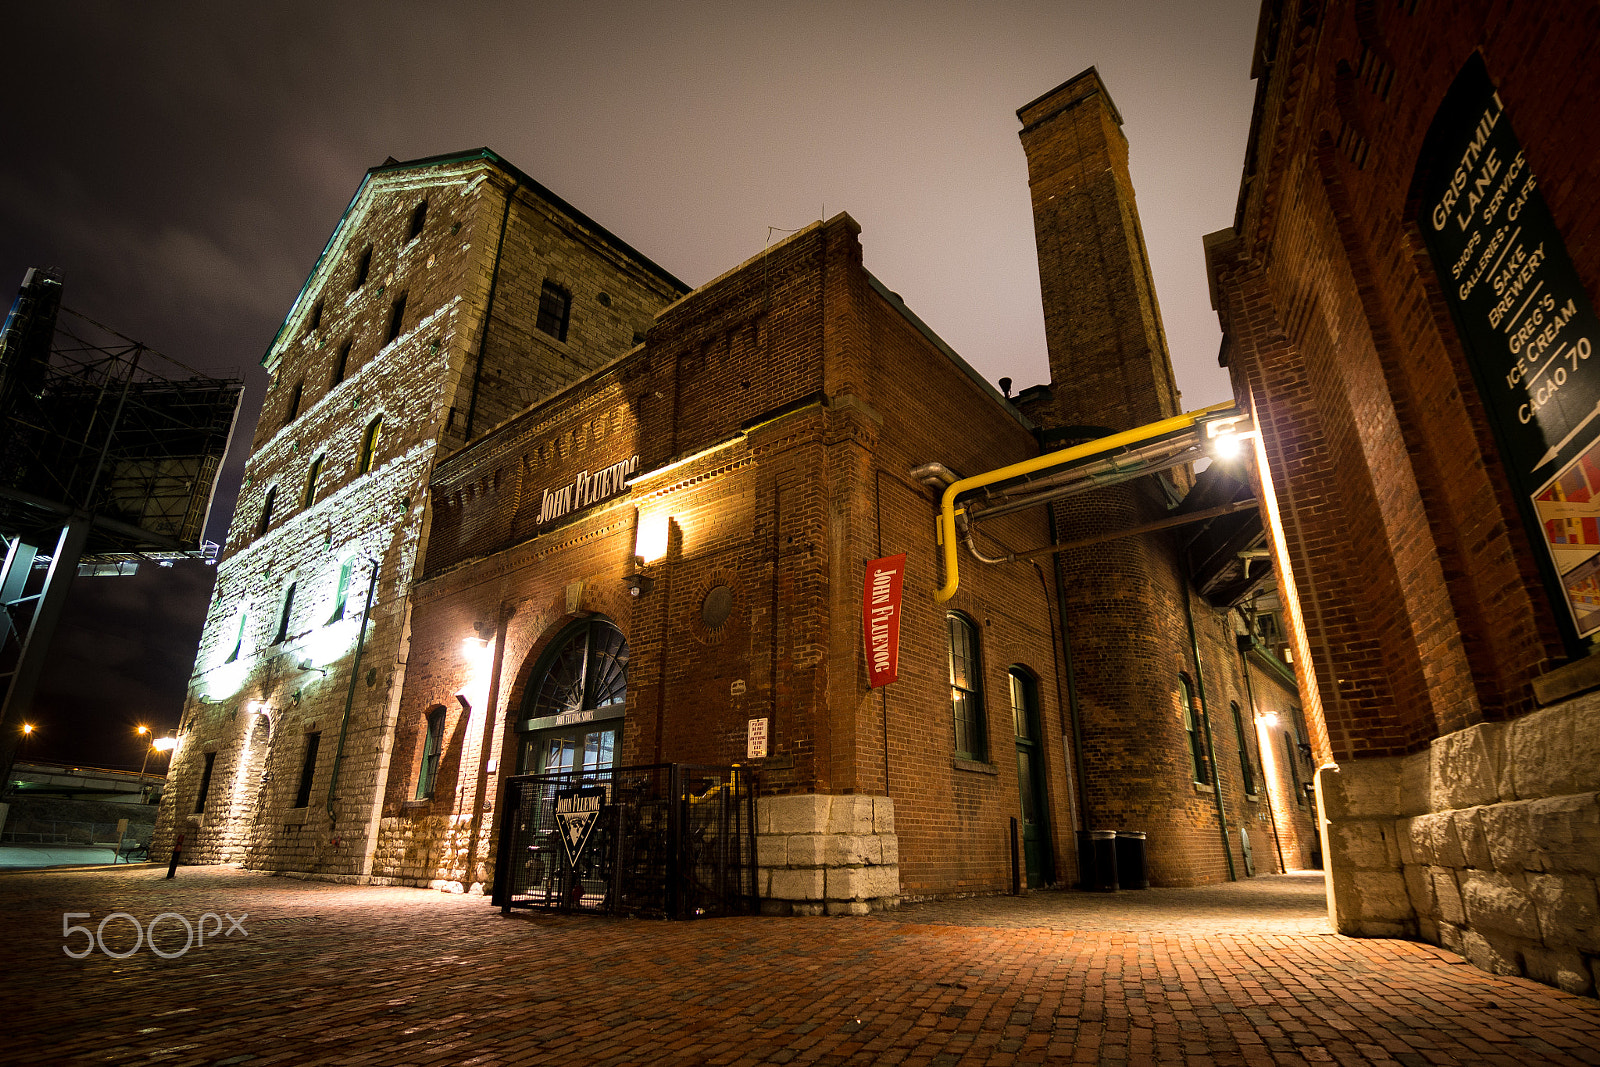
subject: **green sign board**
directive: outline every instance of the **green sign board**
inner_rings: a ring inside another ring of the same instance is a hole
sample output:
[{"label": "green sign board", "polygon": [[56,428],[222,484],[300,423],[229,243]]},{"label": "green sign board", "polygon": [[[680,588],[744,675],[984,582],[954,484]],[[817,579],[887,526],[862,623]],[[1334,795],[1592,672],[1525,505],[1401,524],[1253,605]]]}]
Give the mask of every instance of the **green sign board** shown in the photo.
[{"label": "green sign board", "polygon": [[1578,638],[1600,631],[1600,358],[1594,358],[1600,324],[1480,56],[1475,54],[1453,82],[1426,136],[1416,172],[1417,220],[1449,304],[1507,468],[1547,567]]}]

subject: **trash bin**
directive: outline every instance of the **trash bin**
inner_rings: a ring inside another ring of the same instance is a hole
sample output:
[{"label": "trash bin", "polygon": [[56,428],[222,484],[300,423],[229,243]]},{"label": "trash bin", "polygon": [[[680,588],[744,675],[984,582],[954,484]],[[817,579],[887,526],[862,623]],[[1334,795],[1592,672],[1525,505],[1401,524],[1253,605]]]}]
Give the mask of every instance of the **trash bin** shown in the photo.
[{"label": "trash bin", "polygon": [[1149,888],[1146,861],[1146,832],[1119,830],[1115,832],[1115,856],[1121,888],[1136,889]]},{"label": "trash bin", "polygon": [[1109,830],[1077,831],[1081,888],[1088,891],[1110,892],[1118,890],[1118,860],[1116,846],[1117,831]]}]

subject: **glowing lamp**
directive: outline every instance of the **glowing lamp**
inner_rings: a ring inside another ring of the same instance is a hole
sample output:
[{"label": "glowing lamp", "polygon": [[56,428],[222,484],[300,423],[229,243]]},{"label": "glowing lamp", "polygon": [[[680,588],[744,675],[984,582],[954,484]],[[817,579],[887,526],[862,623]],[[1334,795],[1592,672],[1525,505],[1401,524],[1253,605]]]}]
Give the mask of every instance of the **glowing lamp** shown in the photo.
[{"label": "glowing lamp", "polygon": [[635,549],[635,555],[642,564],[649,564],[661,559],[667,554],[669,537],[670,516],[664,513],[649,513],[641,512],[638,520]]}]

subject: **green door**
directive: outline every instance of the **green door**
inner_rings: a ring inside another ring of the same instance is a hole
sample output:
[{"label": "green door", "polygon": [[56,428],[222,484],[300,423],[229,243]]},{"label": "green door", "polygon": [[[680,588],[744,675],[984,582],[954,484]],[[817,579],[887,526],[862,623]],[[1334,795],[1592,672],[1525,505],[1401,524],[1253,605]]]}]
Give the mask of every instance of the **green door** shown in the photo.
[{"label": "green door", "polygon": [[1031,889],[1048,885],[1053,876],[1048,824],[1044,765],[1039,722],[1037,684],[1033,676],[1014,668],[1009,672],[1017,757],[1023,857],[1027,884]]}]

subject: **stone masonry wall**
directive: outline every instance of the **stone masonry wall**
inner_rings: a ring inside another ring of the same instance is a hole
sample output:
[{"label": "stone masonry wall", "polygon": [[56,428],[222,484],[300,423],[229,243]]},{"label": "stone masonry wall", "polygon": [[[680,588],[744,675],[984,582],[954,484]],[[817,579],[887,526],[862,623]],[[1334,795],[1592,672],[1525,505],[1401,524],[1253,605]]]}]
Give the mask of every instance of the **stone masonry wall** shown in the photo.
[{"label": "stone masonry wall", "polygon": [[762,797],[757,805],[757,890],[763,914],[792,915],[857,915],[900,905],[898,842],[894,829],[894,802],[889,797],[798,795]]},{"label": "stone masonry wall", "polygon": [[1332,881],[1329,909],[1339,932],[1368,936],[1413,936],[1450,948],[1491,973],[1524,975],[1575,993],[1594,993],[1600,970],[1600,692],[1547,708],[1509,723],[1483,724],[1437,738],[1427,751],[1402,758],[1350,761],[1319,771],[1319,795]]}]

